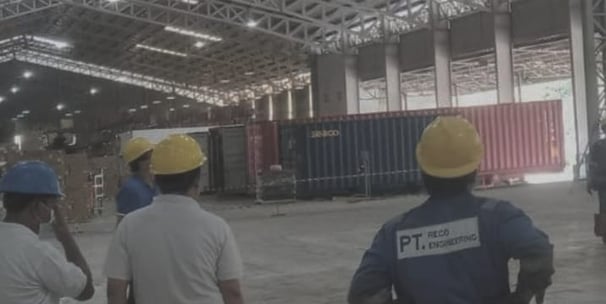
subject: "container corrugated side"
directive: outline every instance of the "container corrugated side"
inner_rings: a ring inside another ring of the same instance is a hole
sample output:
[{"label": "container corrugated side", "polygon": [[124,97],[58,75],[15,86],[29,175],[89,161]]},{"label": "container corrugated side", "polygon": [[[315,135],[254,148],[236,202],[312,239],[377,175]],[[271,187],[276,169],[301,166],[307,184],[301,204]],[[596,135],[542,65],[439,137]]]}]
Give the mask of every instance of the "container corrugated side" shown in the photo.
[{"label": "container corrugated side", "polygon": [[564,140],[562,106],[561,101],[548,101],[508,104],[462,108],[458,109],[478,130],[485,147],[485,155],[480,167],[480,174],[506,175],[542,172],[557,172],[563,170],[565,166]]},{"label": "container corrugated side", "polygon": [[363,116],[355,116],[343,119],[323,119],[317,122],[290,123],[280,126],[281,151],[285,165],[295,169],[297,177],[297,195],[302,196],[329,195],[351,193],[366,193],[368,185],[371,192],[398,192],[421,186],[421,178],[415,155],[416,144],[424,129],[437,115],[426,112],[411,112],[398,114]]},{"label": "container corrugated side", "polygon": [[270,169],[271,165],[280,164],[279,154],[278,133],[277,124],[274,122],[261,122],[247,125],[246,130],[247,144],[249,181],[252,187],[257,179],[257,175]]},{"label": "container corrugated side", "polygon": [[223,181],[224,179],[223,192],[238,193],[247,192],[248,188],[248,173],[247,150],[246,128],[243,126],[237,126],[235,127],[224,127],[220,128],[221,139],[222,143],[223,165]]},{"label": "container corrugated side", "polygon": [[201,170],[201,175],[199,185],[200,192],[203,193],[209,192],[211,190],[209,176],[209,165],[210,161],[209,156],[209,132],[200,132],[198,133],[193,133],[187,134],[195,139],[198,143],[202,151],[207,158],[207,161],[202,165]]}]

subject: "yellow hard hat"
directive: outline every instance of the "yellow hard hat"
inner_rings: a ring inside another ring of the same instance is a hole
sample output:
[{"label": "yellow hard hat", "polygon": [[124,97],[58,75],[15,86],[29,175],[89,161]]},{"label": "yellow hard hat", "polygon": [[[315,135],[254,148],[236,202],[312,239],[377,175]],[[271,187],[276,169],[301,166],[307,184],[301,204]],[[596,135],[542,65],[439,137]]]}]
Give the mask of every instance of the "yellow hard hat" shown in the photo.
[{"label": "yellow hard hat", "polygon": [[144,138],[134,138],[127,142],[127,143],[123,150],[122,155],[123,159],[128,163],[129,163],[137,159],[146,153],[153,150],[154,146],[151,142]]},{"label": "yellow hard hat", "polygon": [[462,117],[448,116],[436,118],[425,130],[417,146],[416,153],[419,164],[422,170],[428,175],[440,178],[455,178],[464,176],[477,170],[483,157],[484,149],[477,131],[471,123]]},{"label": "yellow hard hat", "polygon": [[157,175],[168,175],[179,174],[194,170],[195,169],[202,166],[206,161],[206,157],[201,150],[199,144],[190,136],[183,134],[176,135],[171,135],[156,145],[152,154],[151,162],[152,172]]}]

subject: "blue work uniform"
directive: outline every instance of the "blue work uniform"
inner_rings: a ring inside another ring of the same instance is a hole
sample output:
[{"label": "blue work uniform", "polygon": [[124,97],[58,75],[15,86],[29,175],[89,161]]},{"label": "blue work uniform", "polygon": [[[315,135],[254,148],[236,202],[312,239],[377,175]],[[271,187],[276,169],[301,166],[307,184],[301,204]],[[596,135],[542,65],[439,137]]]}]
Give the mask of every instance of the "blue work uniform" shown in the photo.
[{"label": "blue work uniform", "polygon": [[513,258],[517,259],[551,254],[553,249],[546,234],[536,228],[528,216],[508,202],[476,197],[469,193],[449,198],[431,198],[420,206],[386,223],[377,234],[371,246],[364,255],[360,266],[353,279],[350,291],[350,299],[369,297],[382,291],[388,290],[390,297],[393,288],[400,304],[489,304],[498,303],[510,295],[508,267],[508,261]]},{"label": "blue work uniform", "polygon": [[149,205],[152,201],[154,196],[157,195],[157,190],[151,186],[141,178],[136,176],[130,176],[123,185],[116,197],[117,209],[117,213],[121,215],[125,215],[131,212]]}]

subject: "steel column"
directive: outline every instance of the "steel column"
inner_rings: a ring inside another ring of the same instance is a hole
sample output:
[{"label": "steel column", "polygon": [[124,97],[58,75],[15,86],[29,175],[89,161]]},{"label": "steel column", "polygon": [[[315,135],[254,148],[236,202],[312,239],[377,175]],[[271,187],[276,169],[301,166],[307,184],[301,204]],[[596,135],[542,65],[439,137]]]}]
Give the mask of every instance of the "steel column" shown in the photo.
[{"label": "steel column", "polygon": [[515,101],[514,92],[513,47],[512,40],[511,13],[509,0],[493,0],[494,33],[495,45],[496,67],[498,103],[511,103]]},{"label": "steel column", "polygon": [[569,0],[570,16],[570,35],[572,74],[574,102],[577,162],[574,169],[575,179],[584,178],[586,174],[585,161],[591,143],[599,138],[598,126],[600,114],[600,95],[598,95],[598,70],[596,59],[596,54],[601,54],[599,45],[596,46],[596,32],[594,26],[594,3],[597,3],[596,9],[603,6],[595,0]]},{"label": "steel column", "polygon": [[385,65],[386,94],[387,104],[387,111],[402,111],[401,88],[399,54],[398,44],[388,43],[384,45]]},{"label": "steel column", "polygon": [[450,34],[450,28],[448,20],[441,20],[439,6],[437,2],[433,1],[431,10],[432,26],[433,40],[435,76],[435,94],[437,107],[452,107],[452,92],[451,57]]}]

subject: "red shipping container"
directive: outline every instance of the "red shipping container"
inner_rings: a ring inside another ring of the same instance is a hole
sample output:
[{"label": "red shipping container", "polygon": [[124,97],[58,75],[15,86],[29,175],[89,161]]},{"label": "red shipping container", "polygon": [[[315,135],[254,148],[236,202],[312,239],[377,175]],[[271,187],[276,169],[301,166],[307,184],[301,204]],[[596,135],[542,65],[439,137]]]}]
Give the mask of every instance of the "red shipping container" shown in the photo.
[{"label": "red shipping container", "polygon": [[561,172],[565,166],[565,151],[562,105],[560,99],[550,101],[543,101],[469,107],[433,109],[410,111],[360,114],[339,116],[332,116],[284,121],[278,123],[285,126],[293,124],[327,122],[370,119],[378,120],[411,115],[461,115],[467,119],[477,128],[485,148],[485,155],[479,170],[479,176],[517,176],[530,173],[551,172]]},{"label": "red shipping container", "polygon": [[481,175],[511,175],[544,172],[558,172],[563,170],[565,166],[564,139],[562,107],[561,100],[553,101],[507,104],[460,108],[456,109],[477,128],[485,147],[485,155],[479,170]]},{"label": "red shipping container", "polygon": [[261,122],[257,123],[248,124],[246,131],[247,138],[248,166],[249,179],[253,185],[256,180],[257,174],[269,170],[271,165],[280,164],[278,137],[278,131],[277,124],[273,122]]}]

